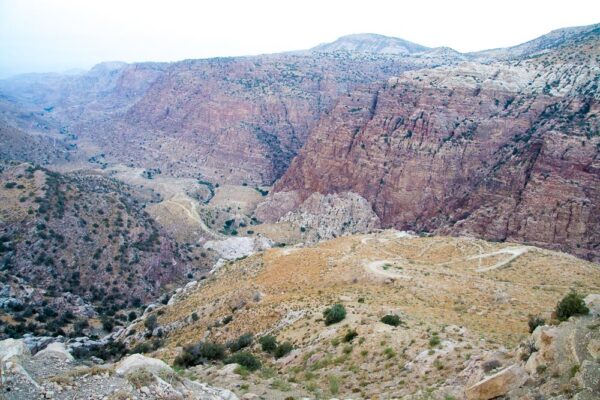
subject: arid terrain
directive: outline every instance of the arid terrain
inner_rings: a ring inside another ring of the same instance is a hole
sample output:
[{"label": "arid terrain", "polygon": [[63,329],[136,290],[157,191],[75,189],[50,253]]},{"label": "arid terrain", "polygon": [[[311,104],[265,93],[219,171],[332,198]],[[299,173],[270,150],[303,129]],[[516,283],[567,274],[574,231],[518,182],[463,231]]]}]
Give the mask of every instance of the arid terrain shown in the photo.
[{"label": "arid terrain", "polygon": [[600,389],[600,25],[555,30],[536,39],[509,48],[462,53],[446,47],[430,48],[401,39],[372,34],[354,34],[305,50],[255,56],[140,63],[106,62],[79,73],[24,74],[0,82],[0,399],[323,399],[463,399],[594,400]]}]

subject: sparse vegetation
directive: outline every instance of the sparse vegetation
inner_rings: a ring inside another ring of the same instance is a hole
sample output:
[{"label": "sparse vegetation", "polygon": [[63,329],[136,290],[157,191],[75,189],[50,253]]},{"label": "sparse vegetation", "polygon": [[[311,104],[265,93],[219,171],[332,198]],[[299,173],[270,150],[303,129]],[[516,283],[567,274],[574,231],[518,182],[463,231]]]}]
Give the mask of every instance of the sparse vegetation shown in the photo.
[{"label": "sparse vegetation", "polygon": [[261,346],[262,350],[268,353],[273,353],[277,348],[278,347],[276,338],[274,336],[270,335],[265,335],[259,339],[259,342]]},{"label": "sparse vegetation", "polygon": [[237,352],[226,358],[225,361],[226,364],[237,363],[245,368],[250,371],[254,371],[258,370],[261,366],[261,362],[257,357],[252,354],[248,352]]},{"label": "sparse vegetation", "polygon": [[228,342],[226,345],[227,347],[232,353],[238,351],[251,345],[253,341],[253,335],[250,333],[245,333],[236,339],[236,340]]},{"label": "sparse vegetation", "polygon": [[538,326],[542,326],[544,325],[546,321],[542,318],[539,316],[532,316],[534,315],[530,316],[528,321],[529,333],[533,333],[533,332]]},{"label": "sparse vegetation", "polygon": [[398,315],[388,314],[381,318],[381,322],[385,324],[390,325],[395,327],[401,324],[401,321]]},{"label": "sparse vegetation", "polygon": [[222,360],[225,358],[225,347],[221,344],[209,342],[200,342],[196,344],[184,347],[180,355],[176,357],[174,364],[181,367],[189,367],[201,364],[209,361]]},{"label": "sparse vegetation", "polygon": [[325,322],[326,325],[330,325],[342,321],[346,316],[346,310],[342,304],[336,304],[331,307],[326,309],[323,314],[324,314]]},{"label": "sparse vegetation", "polygon": [[572,291],[564,297],[558,304],[556,308],[556,312],[557,318],[561,321],[566,321],[570,317],[574,315],[584,315],[589,313],[589,310],[584,301],[583,296],[578,293],[574,291]]},{"label": "sparse vegetation", "polygon": [[279,344],[275,350],[273,355],[277,358],[280,358],[290,353],[293,349],[293,345],[289,342],[284,342],[280,344]]}]

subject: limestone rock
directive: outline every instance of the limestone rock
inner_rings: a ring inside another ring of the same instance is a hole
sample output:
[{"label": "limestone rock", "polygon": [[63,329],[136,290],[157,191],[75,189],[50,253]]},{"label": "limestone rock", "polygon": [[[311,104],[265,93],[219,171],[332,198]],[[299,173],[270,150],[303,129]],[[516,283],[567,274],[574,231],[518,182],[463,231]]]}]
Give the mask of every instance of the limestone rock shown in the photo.
[{"label": "limestone rock", "polygon": [[204,245],[205,248],[215,250],[223,259],[232,260],[248,256],[256,252],[265,250],[273,246],[273,242],[268,238],[261,236],[257,236],[255,237],[234,237],[222,240],[214,241],[207,241]]},{"label": "limestone rock", "polygon": [[347,192],[345,193],[323,195],[319,193],[314,193],[305,200],[298,209],[285,215],[281,220],[293,223],[305,229],[305,241],[310,243],[350,234],[363,233],[371,231],[380,227],[379,217],[375,214],[370,205],[365,199],[356,193]]},{"label": "limestone rock", "polygon": [[116,370],[116,374],[120,376],[124,376],[133,371],[140,369],[145,369],[153,373],[157,373],[162,370],[166,370],[170,371],[171,369],[166,363],[161,360],[144,356],[140,354],[134,354],[127,357],[121,361],[118,365]]},{"label": "limestone rock", "polygon": [[25,356],[29,355],[29,351],[25,343],[22,339],[7,339],[0,341],[0,359],[2,362],[6,362],[12,359],[19,359]]},{"label": "limestone rock", "polygon": [[48,357],[48,356],[57,358],[61,360],[66,362],[70,362],[74,360],[74,358],[71,354],[66,348],[65,343],[55,342],[51,343],[44,349],[35,354],[36,358]]},{"label": "limestone rock", "polygon": [[487,400],[504,395],[510,391],[523,385],[529,376],[527,374],[522,368],[515,364],[502,370],[495,374],[490,376],[470,387],[466,389],[466,396],[468,400]]}]

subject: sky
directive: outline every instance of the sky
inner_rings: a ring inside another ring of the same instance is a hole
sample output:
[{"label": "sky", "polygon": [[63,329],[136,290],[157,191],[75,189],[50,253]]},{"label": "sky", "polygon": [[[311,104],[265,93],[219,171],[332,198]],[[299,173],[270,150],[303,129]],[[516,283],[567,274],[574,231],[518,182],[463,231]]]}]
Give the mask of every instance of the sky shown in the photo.
[{"label": "sky", "polygon": [[403,38],[429,47],[448,46],[463,52],[516,45],[561,27],[584,25],[600,22],[600,0],[505,0],[499,1],[435,0],[289,0],[195,0],[0,0],[0,77],[29,72],[59,72],[74,69],[87,69],[101,61],[175,61],[183,59],[260,54],[309,48],[351,33],[375,33]]}]

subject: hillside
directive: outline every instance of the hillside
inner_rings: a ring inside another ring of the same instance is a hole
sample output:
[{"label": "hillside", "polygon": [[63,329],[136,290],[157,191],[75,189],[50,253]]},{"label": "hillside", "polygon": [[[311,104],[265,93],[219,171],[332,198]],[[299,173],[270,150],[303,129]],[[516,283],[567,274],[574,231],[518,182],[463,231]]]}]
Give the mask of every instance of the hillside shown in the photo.
[{"label": "hillside", "polygon": [[[144,210],[143,203],[149,200],[139,196],[128,186],[115,180],[82,173],[63,175],[24,163],[2,163],[0,179],[0,233],[1,289],[0,304],[5,334],[19,336],[28,331],[40,334],[56,334],[61,327],[54,318],[68,312],[72,318],[113,316],[121,310],[135,310],[145,303],[156,298],[174,285],[184,283],[188,274],[202,273],[212,261],[202,259],[196,249],[178,246]],[[41,313],[43,308],[51,310],[44,317]],[[62,329],[70,325],[68,319],[62,323]]]},{"label": "hillside", "polygon": [[319,122],[301,151],[284,175],[275,185],[275,193],[298,192],[305,198],[314,192],[324,193],[355,192],[369,201],[384,225],[407,230],[457,234],[471,234],[491,240],[518,241],[570,252],[590,260],[600,260],[600,172],[598,168],[600,137],[598,77],[600,73],[600,38],[595,33],[585,41],[526,61],[485,65],[470,63],[405,73],[377,87],[353,92],[340,98],[332,112]]},{"label": "hillside", "polygon": [[[600,283],[598,266],[567,255],[511,243],[499,244],[468,238],[418,237],[395,231],[335,239],[312,247],[273,249],[224,266],[210,278],[186,289],[145,317],[156,315],[162,346],[151,355],[170,361],[186,346],[200,341],[226,344],[248,331],[257,338],[266,334],[275,335],[280,344],[289,340],[295,350],[278,359],[261,352],[258,342],[248,348],[263,361],[262,371],[249,375],[209,363],[188,370],[201,381],[236,391],[240,395],[247,391],[261,394],[267,398],[339,396],[353,398],[406,398],[434,392],[439,399],[446,395],[464,399],[464,388],[482,378],[481,366],[493,360],[497,367],[510,365],[518,344],[528,336],[528,315],[540,315],[548,320],[557,301],[573,287],[583,293],[599,292]],[[130,346],[146,340],[142,319],[118,336]],[[338,302],[348,311],[342,322],[330,325],[324,324],[323,311]],[[398,315],[401,322],[397,327],[380,322],[384,315]],[[344,340],[348,332],[356,336]]]}]

